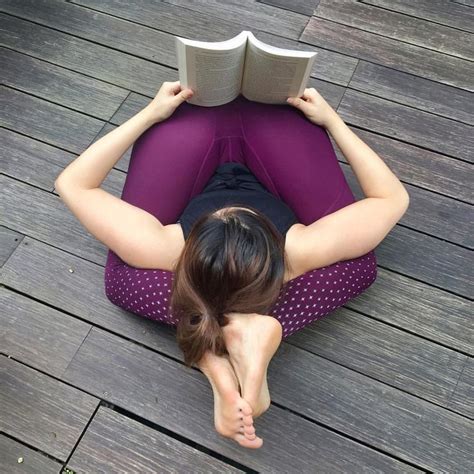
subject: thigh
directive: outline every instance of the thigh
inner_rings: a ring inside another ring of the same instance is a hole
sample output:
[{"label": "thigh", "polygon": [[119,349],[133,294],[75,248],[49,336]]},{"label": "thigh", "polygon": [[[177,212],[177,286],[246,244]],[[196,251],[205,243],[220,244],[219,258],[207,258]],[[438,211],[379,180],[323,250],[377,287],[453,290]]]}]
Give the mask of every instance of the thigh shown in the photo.
[{"label": "thigh", "polygon": [[311,123],[302,112],[288,105],[277,105],[261,104],[243,99],[240,103],[243,136],[245,141],[245,149],[246,165],[271,192],[289,205],[302,223],[307,225],[324,216],[356,201],[346,180],[327,132],[324,128]]},{"label": "thigh", "polygon": [[215,126],[213,109],[182,103],[170,118],[153,126],[140,136],[133,147],[126,179],[122,193],[122,199],[149,212],[159,219],[165,225],[174,223],[187,204],[197,176],[214,142]]}]

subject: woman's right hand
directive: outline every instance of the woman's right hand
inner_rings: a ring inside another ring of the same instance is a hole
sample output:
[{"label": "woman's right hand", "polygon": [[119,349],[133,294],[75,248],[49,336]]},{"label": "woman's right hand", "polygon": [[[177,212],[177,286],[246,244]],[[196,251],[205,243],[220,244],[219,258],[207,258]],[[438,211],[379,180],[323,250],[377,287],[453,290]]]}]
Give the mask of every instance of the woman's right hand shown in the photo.
[{"label": "woman's right hand", "polygon": [[306,88],[301,98],[291,97],[287,99],[287,102],[294,107],[302,111],[310,121],[320,126],[327,128],[333,119],[338,116],[336,112],[320,94],[315,88]]}]

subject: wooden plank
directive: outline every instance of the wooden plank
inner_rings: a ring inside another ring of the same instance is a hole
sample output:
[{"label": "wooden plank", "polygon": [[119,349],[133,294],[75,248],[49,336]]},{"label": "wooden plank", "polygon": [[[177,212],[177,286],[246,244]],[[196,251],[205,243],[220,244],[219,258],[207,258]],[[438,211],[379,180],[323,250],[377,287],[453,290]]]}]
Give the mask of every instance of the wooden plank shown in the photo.
[{"label": "wooden plank", "polygon": [[98,400],[93,397],[6,357],[2,356],[0,362],[2,373],[2,388],[0,392],[1,420],[1,431],[61,460],[65,460],[73,448],[98,404]]},{"label": "wooden plank", "polygon": [[319,2],[319,0],[294,0],[290,2],[286,0],[258,0],[259,3],[263,3],[287,10],[293,11],[299,13],[309,16],[313,14],[314,10]]},{"label": "wooden plank", "polygon": [[[200,35],[205,40],[211,29],[209,25],[224,21],[234,27],[234,31],[251,30],[263,31],[291,39],[297,40],[307,21],[308,17],[288,10],[284,10],[250,0],[243,0],[228,2],[222,2],[218,0],[195,1],[191,0],[167,0],[163,2],[160,10],[153,0],[145,0],[134,8],[148,8],[148,12],[153,6],[154,16],[160,15],[163,9],[170,10],[174,4],[175,8],[171,11],[176,15],[190,15],[197,20],[207,19],[207,23],[201,31]],[[220,40],[229,39],[235,34],[229,34],[229,29]],[[90,0],[80,1],[76,3],[92,5]],[[166,25],[168,30],[169,21]],[[238,23],[234,20],[238,18]]]},{"label": "wooden plank", "polygon": [[392,386],[419,396],[442,406],[446,406],[455,388],[467,356],[450,349],[443,347],[411,334],[370,318],[364,317],[357,313],[343,307],[338,309],[328,318],[324,318],[287,338],[287,342]]},{"label": "wooden plank", "polygon": [[[399,221],[400,224],[421,232],[433,235],[453,243],[465,246],[471,249],[474,248],[474,236],[471,231],[474,218],[474,212],[472,205],[425,190],[409,184],[404,185],[410,196],[410,204],[408,210]],[[366,198],[350,165],[345,163],[341,165],[345,176],[357,200]]]},{"label": "wooden plank", "polygon": [[2,173],[16,179],[51,192],[54,187],[54,180],[69,163],[75,159],[76,155],[46,144],[31,138],[6,129],[0,129],[0,141],[2,144],[2,152],[3,156],[0,169]]},{"label": "wooden plank", "polygon": [[[0,225],[5,225],[12,229],[58,246],[84,258],[98,263],[105,264],[107,248],[102,242],[98,240],[84,228],[80,222],[69,210],[61,199],[55,195],[27,185],[5,176],[0,176],[0,184],[3,194],[0,217]],[[112,170],[108,179],[124,179],[123,172]],[[107,187],[109,192],[115,195],[118,189]]]},{"label": "wooden plank", "polygon": [[2,126],[56,146],[61,146],[72,152],[82,152],[95,137],[102,127],[103,122],[85,115],[15,90],[3,87],[0,94],[0,107],[3,111]]},{"label": "wooden plank", "polygon": [[474,136],[471,126],[419,110],[366,94],[355,90],[347,89],[337,110],[343,119],[351,124],[368,129],[372,131],[441,153],[472,163],[474,159],[472,153],[474,146]]},{"label": "wooden plank", "polygon": [[425,282],[467,298],[471,298],[473,294],[474,274],[474,266],[469,264],[472,260],[472,251],[444,241],[436,239],[412,230],[396,225],[375,250],[379,265],[383,266],[392,270]]},{"label": "wooden plank", "polygon": [[100,119],[108,120],[128,95],[126,90],[83,75],[25,55],[17,52],[2,48],[0,54],[0,59],[3,64],[0,76],[4,84],[44,99],[62,106],[67,107]]},{"label": "wooden plank", "polygon": [[[458,386],[451,399],[448,406],[450,408],[474,419],[474,367],[473,358],[469,357],[466,363],[463,371],[459,379]],[[472,326],[472,320],[471,322],[471,328]]]},{"label": "wooden plank", "polygon": [[[171,327],[166,331],[160,330],[166,326],[161,324],[150,327],[150,321],[137,317],[110,304],[103,293],[103,272],[99,267],[39,243],[30,240],[26,246],[22,246],[10,260],[3,273],[3,279],[8,286],[75,315],[94,324],[108,329],[181,360],[183,356],[175,346],[175,330]],[[333,346],[334,352],[331,356],[327,347],[324,353],[327,358],[338,360],[344,355],[344,365],[358,369],[363,365],[371,376],[384,380],[418,396],[444,402],[452,392],[459,376],[460,366],[466,357],[435,344],[377,322],[372,319],[351,312],[346,322],[342,323],[348,334],[358,334],[358,327],[368,327],[368,333],[352,340],[348,356],[336,346],[347,344],[344,331],[335,333],[341,343]],[[412,331],[419,331],[420,335],[434,339],[447,340],[456,348],[463,343],[472,351],[470,343],[469,324],[470,312],[465,309],[457,309],[456,302],[447,298],[440,322],[426,310],[415,321],[420,309],[415,304],[413,309],[407,307],[405,295],[411,296],[407,289],[398,289],[398,293],[391,296],[390,280],[378,280],[374,283],[379,286],[380,290],[368,290],[371,305],[366,303],[364,307],[370,315],[379,304],[378,300],[382,298],[390,309],[381,315],[388,322]],[[391,354],[383,357],[390,360],[392,370],[380,366],[381,350],[385,347],[391,347]],[[309,332],[313,335],[309,344],[317,353],[320,337],[317,332]],[[406,304],[397,312],[392,310],[390,297],[397,304],[403,299]],[[51,281],[51,288],[46,288],[37,281]],[[453,317],[447,322],[446,314],[451,305]],[[21,269],[21,262],[28,260],[29,269]],[[332,322],[328,321],[328,332],[333,331]],[[443,360],[443,369],[438,368],[438,360]],[[356,305],[361,296],[350,302]],[[67,274],[69,268],[74,268],[74,273]],[[405,281],[405,286],[410,288],[410,281]],[[420,307],[425,307],[425,302],[421,299]],[[397,378],[393,377],[392,371],[397,372]],[[374,325],[373,336],[369,328]],[[353,330],[351,324],[356,326]]]},{"label": "wooden plank", "polygon": [[422,14],[421,18],[396,12],[391,8],[377,8],[371,5],[367,5],[363,2],[351,0],[320,0],[319,4],[314,13],[315,16],[379,35],[383,37],[391,38],[405,43],[419,46],[428,49],[469,60],[474,58],[474,52],[471,46],[472,38],[467,32],[424,19]]},{"label": "wooden plank", "polygon": [[[209,28],[210,21],[209,14],[215,15],[216,7],[211,11],[207,7],[203,9],[203,13],[170,4],[158,4],[152,0],[141,1],[139,5],[135,4],[124,4],[120,2],[95,0],[76,0],[75,3],[92,8],[94,16],[99,11],[155,29],[157,25],[166,24],[167,37],[151,41],[147,39],[142,45],[143,27],[133,32],[135,46],[126,41],[124,48],[137,48],[140,56],[146,53],[152,44],[152,54],[145,57],[177,68],[175,53],[174,35],[192,39],[212,41],[220,41],[228,39],[242,32],[242,26],[222,16],[212,16],[212,28]],[[318,53],[311,75],[314,77],[342,85],[347,85],[357,62],[357,60],[330,50],[321,48],[309,48]],[[249,26],[258,39],[264,42],[281,48],[302,50],[309,51],[308,46],[281,34],[281,30],[276,34],[268,33],[265,28],[261,29]],[[112,22],[111,18],[104,18],[97,16],[95,21]],[[86,15],[86,13],[69,12],[72,16],[79,15]],[[119,31],[120,25],[114,23],[114,29]],[[221,2],[219,8],[226,8]],[[226,7],[237,8],[234,4]],[[193,7],[202,8],[194,3]]]},{"label": "wooden plank", "polygon": [[361,60],[358,64],[350,82],[349,87],[360,91],[379,96],[385,99],[413,107],[428,112],[472,125],[474,124],[474,105],[471,99],[472,94],[467,91],[436,82],[389,68]]},{"label": "wooden plank", "polygon": [[0,433],[0,469],[3,473],[14,474],[22,474],[27,473],[35,474],[40,473],[44,474],[60,472],[62,465],[48,457],[9,438]]},{"label": "wooden plank", "polygon": [[337,52],[399,70],[408,73],[471,91],[474,90],[472,79],[474,75],[474,67],[472,62],[457,57],[444,54],[382,36],[316,17],[311,17],[299,40],[322,48],[327,48]]},{"label": "wooden plank", "polygon": [[2,352],[20,361],[49,374],[58,377],[62,374],[92,326],[81,321],[26,297],[0,287],[0,319],[2,323],[1,338]]},{"label": "wooden plank", "polygon": [[409,15],[426,19],[438,24],[449,26],[473,33],[474,31],[474,12],[468,6],[474,6],[472,0],[459,0],[455,1],[435,0],[418,0],[415,2],[404,0],[362,0],[365,4],[377,6]]},{"label": "wooden plank", "polygon": [[[153,96],[163,81],[169,81],[178,80],[178,75],[176,71],[140,58],[94,43],[17,18],[8,15],[0,14],[0,19],[2,26],[0,33],[0,40],[2,44],[10,48],[49,62],[118,86],[130,90]],[[60,11],[69,4],[61,3]],[[50,26],[55,27],[53,19]],[[131,36],[126,34],[127,42]],[[33,13],[31,18],[35,20]]]},{"label": "wooden plank", "polygon": [[[176,334],[174,328],[168,325],[140,317],[112,304],[105,296],[104,267],[73,255],[27,237],[0,271],[0,280],[2,284],[56,308],[78,317],[97,326],[103,327],[152,348],[176,358],[181,358],[181,353],[176,344]],[[50,282],[45,286],[44,281]]]},{"label": "wooden plank", "polygon": [[474,349],[472,342],[474,338],[474,328],[472,322],[472,304],[468,299],[462,298],[416,280],[408,279],[404,276],[378,267],[377,272],[377,278],[368,290],[357,297],[347,302],[345,306],[349,308],[410,332],[452,348],[473,355]]},{"label": "wooden plank", "polygon": [[23,239],[23,235],[19,233],[9,229],[3,226],[0,226],[0,267],[4,265],[4,264]]},{"label": "wooden plank", "polygon": [[[474,191],[472,185],[474,181],[474,170],[471,164],[442,155],[434,152],[365,130],[349,126],[357,135],[380,155],[393,171],[403,182],[411,184],[470,203],[474,203]],[[330,135],[331,141],[339,160],[348,164],[346,159],[335,142]]]},{"label": "wooden plank", "polygon": [[[99,330],[93,329],[80,349],[65,374],[64,379],[104,398],[109,401],[214,451],[253,469],[266,472],[271,471],[277,464],[282,472],[309,472],[316,462],[322,471],[333,471],[349,465],[356,470],[363,467],[384,472],[411,468],[382,454],[275,406],[256,422],[257,431],[264,441],[264,448],[259,450],[244,450],[234,441],[223,438],[213,429],[213,408],[212,391],[206,378],[200,371],[187,369],[181,364],[135,344]],[[283,432],[295,434],[287,439],[283,450],[281,438]],[[176,393],[186,393],[186,397],[177,397]]]},{"label": "wooden plank", "polygon": [[[233,467],[175,439],[125,416],[106,408],[100,407],[68,463],[68,467],[77,472],[138,472],[143,473],[188,472],[193,465],[193,472],[218,473],[239,473],[244,471]],[[106,458],[103,452],[107,452]]]},{"label": "wooden plank", "polygon": [[412,396],[307,352],[288,344],[283,346],[269,368],[269,386],[273,401],[309,418],[330,426],[386,452],[394,453],[400,459],[408,461],[430,471],[445,471],[456,470],[471,472],[474,466],[472,457],[471,440],[474,434],[473,423],[460,415]]}]

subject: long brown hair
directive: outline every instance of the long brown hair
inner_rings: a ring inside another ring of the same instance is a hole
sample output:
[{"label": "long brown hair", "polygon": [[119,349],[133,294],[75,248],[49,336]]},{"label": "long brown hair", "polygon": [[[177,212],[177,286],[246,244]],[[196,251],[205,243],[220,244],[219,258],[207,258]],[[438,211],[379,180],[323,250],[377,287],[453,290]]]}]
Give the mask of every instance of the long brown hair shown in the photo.
[{"label": "long brown hair", "polygon": [[175,266],[170,305],[171,312],[178,318],[177,329],[177,342],[184,355],[184,363],[190,367],[199,361],[208,349],[219,356],[227,354],[221,328],[230,322],[225,314],[230,312],[266,314],[279,295],[289,263],[285,253],[285,238],[268,218],[253,207],[245,205],[245,209],[234,207],[204,214],[195,222],[186,240],[184,248]]}]

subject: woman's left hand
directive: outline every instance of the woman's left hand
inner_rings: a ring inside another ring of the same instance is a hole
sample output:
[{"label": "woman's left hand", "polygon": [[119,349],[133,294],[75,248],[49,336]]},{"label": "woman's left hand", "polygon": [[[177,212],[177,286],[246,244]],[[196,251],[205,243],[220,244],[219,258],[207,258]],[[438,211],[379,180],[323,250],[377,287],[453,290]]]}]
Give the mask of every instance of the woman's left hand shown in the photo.
[{"label": "woman's left hand", "polygon": [[155,97],[145,108],[150,117],[153,122],[159,122],[165,120],[172,115],[178,106],[186,100],[192,97],[193,93],[192,89],[181,89],[180,81],[170,82],[165,81],[162,85]]}]

